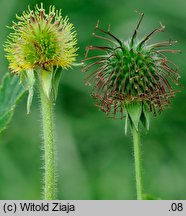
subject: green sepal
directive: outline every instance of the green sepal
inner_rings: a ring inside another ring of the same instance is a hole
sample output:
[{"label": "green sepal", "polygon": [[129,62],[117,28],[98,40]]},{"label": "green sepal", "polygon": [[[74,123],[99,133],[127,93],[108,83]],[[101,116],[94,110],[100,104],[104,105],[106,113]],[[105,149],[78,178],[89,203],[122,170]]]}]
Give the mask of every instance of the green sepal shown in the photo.
[{"label": "green sepal", "polygon": [[34,93],[34,90],[35,78],[33,70],[27,70],[22,74],[21,81],[21,82],[26,83],[26,86],[28,90],[27,105],[27,114],[31,113],[30,112],[30,108],[31,106]]},{"label": "green sepal", "polygon": [[60,67],[56,67],[54,71],[53,79],[52,83],[52,87],[53,99],[56,100],[57,98],[58,93],[58,89],[62,73],[62,68]]},{"label": "green sepal", "polygon": [[128,112],[126,112],[125,121],[125,135],[127,135],[128,127]]},{"label": "green sepal", "polygon": [[53,71],[43,70],[38,71],[39,73],[39,77],[41,86],[43,90],[43,91],[47,98],[51,98],[52,94],[52,90],[53,76]]},{"label": "green sepal", "polygon": [[139,126],[142,110],[142,102],[131,102],[133,103],[129,103],[125,105],[126,109],[126,110],[128,113],[129,118],[132,125],[130,126],[134,126],[137,131],[139,130]]},{"label": "green sepal", "polygon": [[142,107],[144,108],[142,108],[141,121],[145,129],[148,131],[150,127],[150,117],[148,109],[146,104],[144,102]]},{"label": "green sepal", "polygon": [[81,67],[85,64],[83,62],[79,63],[75,63],[73,62],[72,61],[71,66],[76,67]]}]

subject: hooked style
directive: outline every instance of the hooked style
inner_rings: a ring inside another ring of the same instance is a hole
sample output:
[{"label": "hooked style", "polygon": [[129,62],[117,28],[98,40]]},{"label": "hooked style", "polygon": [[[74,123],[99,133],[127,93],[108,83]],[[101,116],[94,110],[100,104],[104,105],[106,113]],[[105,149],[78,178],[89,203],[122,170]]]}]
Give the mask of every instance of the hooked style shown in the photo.
[{"label": "hooked style", "polygon": [[22,16],[16,16],[18,22],[13,22],[13,26],[10,28],[14,30],[9,36],[5,46],[6,56],[10,64],[9,67],[12,72],[17,74],[24,71],[29,70],[33,70],[39,68],[42,70],[47,70],[52,71],[52,67],[59,67],[66,68],[72,65],[70,64],[75,61],[76,53],[77,50],[76,45],[77,44],[76,33],[74,30],[73,24],[69,23],[68,17],[63,18],[61,14],[61,10],[56,10],[54,6],[50,6],[48,13],[45,13],[42,2],[40,9],[37,4],[34,11],[28,8],[28,10],[23,12]]},{"label": "hooked style", "polygon": [[[92,95],[96,100],[96,105],[109,116],[120,117],[121,118],[124,116],[126,108],[128,104],[137,103],[144,105],[155,114],[170,103],[170,98],[174,97],[176,90],[173,89],[172,84],[178,85],[178,81],[180,77],[177,65],[175,64],[166,57],[165,53],[176,53],[181,51],[177,50],[167,49],[166,47],[170,46],[176,43],[178,41],[165,41],[152,44],[147,43],[151,36],[156,33],[164,31],[165,27],[162,25],[140,40],[137,40],[137,36],[138,30],[144,16],[143,12],[132,37],[127,41],[123,42],[110,32],[110,24],[107,31],[99,28],[99,20],[96,26],[93,35],[95,37],[101,39],[107,43],[105,46],[88,46],[86,49],[83,72],[90,73],[86,79],[86,85],[93,85]],[[89,51],[93,51],[97,52],[97,50],[105,52],[105,54],[95,55],[88,57]],[[101,33],[98,36],[97,32]]]}]

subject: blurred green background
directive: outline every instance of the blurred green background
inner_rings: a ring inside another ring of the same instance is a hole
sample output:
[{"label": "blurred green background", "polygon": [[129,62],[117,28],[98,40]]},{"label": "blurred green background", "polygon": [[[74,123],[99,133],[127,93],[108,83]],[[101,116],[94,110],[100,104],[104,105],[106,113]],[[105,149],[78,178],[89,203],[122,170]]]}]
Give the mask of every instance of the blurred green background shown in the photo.
[{"label": "blurred green background", "polygon": [[[56,148],[58,169],[57,173],[58,179],[58,199],[135,199],[135,187],[132,136],[124,136],[124,121],[109,119],[93,105],[93,101],[89,94],[90,89],[84,86],[83,75],[79,67],[72,70],[64,71],[55,108],[56,136]],[[186,44],[186,0],[163,0],[159,1],[133,0],[113,0],[56,0],[52,1],[42,1],[47,8],[51,3],[62,9],[64,16],[68,14],[78,33],[79,48],[78,62],[83,58],[85,46],[96,43],[91,34],[98,19],[101,21],[101,27],[106,28],[110,22],[112,32],[123,40],[131,36],[140,16],[133,11],[137,10],[146,13],[139,33],[141,37],[150,32],[162,22],[166,27],[165,33],[161,33],[154,37],[155,41],[172,39],[180,41],[174,48],[182,50],[182,54],[170,55],[171,60],[178,64],[182,78],[181,83],[186,85],[186,66],[185,62]],[[142,135],[143,153],[143,166],[144,192],[161,199],[186,199],[186,109],[185,90],[183,89],[172,102],[171,107],[156,118],[152,117],[151,122],[150,132]],[[14,117],[7,130],[0,135],[0,199],[41,199],[42,187],[42,164],[41,136],[39,99],[36,92],[31,114],[26,115],[26,97],[17,107]],[[41,1],[15,0],[0,0],[0,49],[1,75],[7,71],[8,63],[4,56],[3,44],[10,31],[6,26],[10,26],[15,17],[16,12],[19,16],[28,4],[32,7]]]}]

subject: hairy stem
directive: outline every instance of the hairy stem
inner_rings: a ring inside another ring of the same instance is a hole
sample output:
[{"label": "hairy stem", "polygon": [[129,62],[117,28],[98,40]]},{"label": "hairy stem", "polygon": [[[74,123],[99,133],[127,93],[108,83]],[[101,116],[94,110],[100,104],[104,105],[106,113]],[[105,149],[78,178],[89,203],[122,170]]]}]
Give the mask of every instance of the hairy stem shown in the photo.
[{"label": "hairy stem", "polygon": [[44,93],[42,89],[40,89],[41,104],[42,118],[43,129],[44,147],[45,154],[44,156],[45,170],[45,174],[44,178],[45,182],[44,193],[44,199],[47,200],[51,200],[55,199],[55,167],[54,148],[54,138],[53,119],[53,108],[52,99],[49,99]]},{"label": "hairy stem", "polygon": [[131,127],[133,138],[134,148],[134,152],[135,168],[135,172],[136,184],[137,196],[137,200],[142,200],[143,198],[143,194],[142,189],[143,191],[142,184],[142,172],[141,155],[141,146],[140,133],[136,130],[134,126]]}]

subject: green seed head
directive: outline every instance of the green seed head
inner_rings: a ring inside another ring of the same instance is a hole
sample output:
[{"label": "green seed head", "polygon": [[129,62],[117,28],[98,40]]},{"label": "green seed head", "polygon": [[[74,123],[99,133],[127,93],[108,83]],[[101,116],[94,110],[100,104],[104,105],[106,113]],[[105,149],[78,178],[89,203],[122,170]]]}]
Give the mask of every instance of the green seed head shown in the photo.
[{"label": "green seed head", "polygon": [[77,48],[76,47],[77,40],[76,39],[76,33],[73,29],[73,25],[69,22],[67,17],[63,18],[61,15],[61,11],[55,10],[55,6],[51,6],[48,13],[45,13],[45,11],[42,3],[40,9],[37,5],[34,11],[29,9],[23,13],[21,17],[17,16],[18,22],[13,22],[13,26],[10,28],[14,30],[9,36],[5,46],[6,55],[8,60],[10,64],[10,70],[15,73],[18,73],[27,70],[32,70],[36,68],[47,69],[52,67],[57,66],[64,68],[69,67],[74,60],[75,60]]},{"label": "green seed head", "polygon": [[[148,111],[153,111],[155,115],[157,111],[162,111],[164,106],[167,106],[170,102],[170,98],[174,96],[175,92],[171,86],[178,83],[179,76],[176,65],[165,56],[166,52],[175,53],[180,51],[168,49],[166,48],[177,42],[175,41],[160,42],[153,44],[147,44],[148,41],[153,34],[163,31],[165,27],[161,25],[161,26],[153,31],[141,40],[136,40],[137,33],[144,14],[141,14],[141,18],[136,28],[132,37],[128,41],[124,42],[120,40],[110,32],[110,25],[107,31],[100,29],[98,23],[96,26],[94,36],[107,42],[106,46],[88,46],[87,49],[85,62],[90,62],[84,66],[83,71],[90,73],[86,80],[89,85],[93,85],[93,89],[92,94],[97,102],[96,104],[108,115],[114,114],[115,117],[119,113],[122,118],[124,112],[130,104],[137,104],[143,107],[145,106]],[[87,57],[90,50],[99,50],[105,52],[104,54]],[[96,31],[100,31],[100,35],[97,35]]]},{"label": "green seed head", "polygon": [[6,42],[5,48],[6,56],[9,62],[9,67],[11,72],[20,75],[21,83],[24,83],[24,87],[28,89],[27,112],[29,114],[34,92],[34,86],[36,81],[40,90],[49,99],[55,100],[57,96],[59,81],[61,77],[62,69],[70,67],[75,60],[77,48],[76,46],[77,42],[76,35],[73,25],[69,22],[67,17],[63,18],[61,14],[61,10],[56,10],[54,6],[50,6],[48,12],[46,13],[42,3],[40,8],[37,4],[34,11],[29,8],[21,16],[16,17],[18,21],[13,23],[12,29],[13,31],[9,36]]}]

